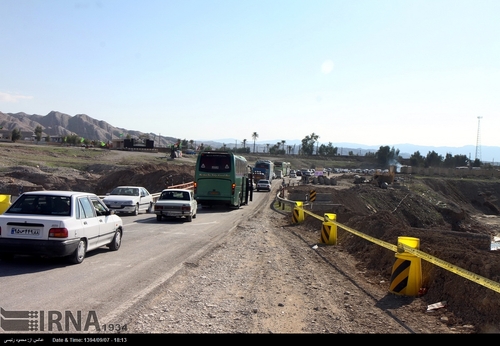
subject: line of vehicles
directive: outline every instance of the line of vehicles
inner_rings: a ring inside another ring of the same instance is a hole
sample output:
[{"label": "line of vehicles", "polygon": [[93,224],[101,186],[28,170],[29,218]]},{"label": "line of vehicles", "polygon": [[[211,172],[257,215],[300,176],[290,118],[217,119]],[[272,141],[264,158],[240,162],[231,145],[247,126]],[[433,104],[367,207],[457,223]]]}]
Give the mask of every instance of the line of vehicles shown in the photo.
[{"label": "line of vehicles", "polygon": [[204,151],[197,156],[193,189],[168,188],[163,190],[156,199],[146,188],[139,186],[118,186],[102,198],[92,193],[69,191],[32,191],[21,194],[0,216],[0,259],[9,259],[16,255],[38,255],[50,257],[63,257],[75,264],[82,263],[88,251],[106,246],[112,251],[117,251],[121,245],[123,233],[123,221],[119,215],[137,215],[141,212],[156,214],[157,221],[172,218],[181,218],[189,222],[196,218],[198,205],[209,208],[215,205],[225,205],[232,208],[239,208],[251,201],[253,191],[271,191],[271,181],[276,178],[275,166],[279,168],[280,176],[289,175],[289,164],[284,162],[274,163],[268,160],[258,160],[252,168],[243,156],[224,151]]}]

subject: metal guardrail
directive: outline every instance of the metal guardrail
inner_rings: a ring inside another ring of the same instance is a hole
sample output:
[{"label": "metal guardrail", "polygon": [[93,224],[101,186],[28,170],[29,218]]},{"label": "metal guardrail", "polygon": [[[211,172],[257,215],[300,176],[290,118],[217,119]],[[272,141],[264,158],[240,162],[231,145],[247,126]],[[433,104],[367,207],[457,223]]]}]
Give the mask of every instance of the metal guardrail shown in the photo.
[{"label": "metal guardrail", "polygon": [[[177,188],[184,189],[193,189],[194,187],[194,182],[191,182],[187,183],[176,185],[169,186],[164,189],[173,189]],[[154,201],[156,202],[156,201],[159,197],[160,196],[162,191],[155,193],[151,193],[152,196]],[[106,195],[104,196],[97,196],[102,199],[107,196]]]},{"label": "metal guardrail", "polygon": [[280,190],[276,197],[280,203],[292,205],[292,211],[296,208],[313,217],[321,221],[328,222],[348,232],[394,252],[397,253],[408,253],[435,265],[487,288],[500,294],[500,282],[495,281],[481,276],[475,273],[459,267],[422,251],[411,247],[405,244],[399,243],[395,245],[370,236],[340,223],[333,219],[330,219],[328,213],[323,216],[314,214],[313,212],[305,209],[304,207],[306,203],[302,204],[299,202],[288,200],[280,196],[282,190]]}]

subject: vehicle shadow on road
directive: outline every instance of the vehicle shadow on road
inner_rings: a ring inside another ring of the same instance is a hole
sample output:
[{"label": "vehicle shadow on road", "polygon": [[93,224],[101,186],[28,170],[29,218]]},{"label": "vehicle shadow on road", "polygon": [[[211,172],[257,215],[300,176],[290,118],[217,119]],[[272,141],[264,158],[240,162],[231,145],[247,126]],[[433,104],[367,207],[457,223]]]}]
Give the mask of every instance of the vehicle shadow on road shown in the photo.
[{"label": "vehicle shadow on road", "polygon": [[[0,260],[0,277],[6,277],[47,271],[59,268],[62,268],[70,266],[75,266],[75,264],[70,263],[66,257],[48,257],[40,256],[16,255],[13,258]],[[88,259],[101,253],[105,253],[111,251],[105,248],[99,248],[86,253],[85,257]],[[77,265],[85,265],[85,260],[83,263]]]}]

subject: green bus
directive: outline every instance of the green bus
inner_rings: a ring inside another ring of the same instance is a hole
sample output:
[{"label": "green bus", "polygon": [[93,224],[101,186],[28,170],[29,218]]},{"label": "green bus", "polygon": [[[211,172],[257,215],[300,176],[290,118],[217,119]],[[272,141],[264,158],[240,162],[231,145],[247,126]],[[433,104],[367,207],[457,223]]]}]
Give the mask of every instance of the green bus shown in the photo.
[{"label": "green bus", "polygon": [[195,170],[194,192],[195,198],[200,205],[211,207],[214,205],[226,205],[230,207],[238,208],[242,205],[248,203],[249,194],[251,190],[251,182],[249,178],[251,171],[245,158],[228,151],[203,151],[198,155]]}]

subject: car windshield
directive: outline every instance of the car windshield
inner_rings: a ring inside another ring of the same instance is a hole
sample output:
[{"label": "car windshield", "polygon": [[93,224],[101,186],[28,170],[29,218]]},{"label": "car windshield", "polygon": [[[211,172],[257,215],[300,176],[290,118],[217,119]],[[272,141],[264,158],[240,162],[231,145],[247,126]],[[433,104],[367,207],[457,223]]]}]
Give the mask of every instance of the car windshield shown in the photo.
[{"label": "car windshield", "polygon": [[8,214],[25,214],[46,215],[69,216],[71,208],[71,201],[70,197],[64,196],[29,195],[23,195],[19,197],[5,213]]},{"label": "car windshield", "polygon": [[139,196],[139,189],[137,188],[133,188],[120,187],[113,189],[110,194],[111,195],[116,195],[135,196]]},{"label": "car windshield", "polygon": [[260,180],[259,183],[264,184],[269,184],[269,181],[267,180]]},{"label": "car windshield", "polygon": [[160,196],[159,200],[185,200],[189,201],[190,197],[189,192],[185,191],[163,191],[161,195]]}]

